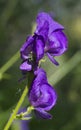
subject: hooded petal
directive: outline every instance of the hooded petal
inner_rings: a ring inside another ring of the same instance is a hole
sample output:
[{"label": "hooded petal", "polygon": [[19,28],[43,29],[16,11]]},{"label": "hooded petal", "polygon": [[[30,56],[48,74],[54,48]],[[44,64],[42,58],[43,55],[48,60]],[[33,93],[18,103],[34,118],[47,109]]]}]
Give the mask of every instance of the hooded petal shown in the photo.
[{"label": "hooded petal", "polygon": [[51,62],[56,65],[60,65],[59,64],[50,53],[47,53],[47,55]]},{"label": "hooded petal", "polygon": [[49,27],[49,30],[48,35],[49,35],[53,32],[59,29],[63,30],[64,28],[62,25],[56,22],[51,18],[49,14],[44,12],[40,12],[37,17],[37,30],[39,30],[44,26],[45,22],[47,22]]},{"label": "hooded petal", "polygon": [[20,66],[20,70],[25,71],[31,71],[32,69],[32,65],[27,63],[27,61],[23,62]]},{"label": "hooded petal", "polygon": [[35,111],[36,116],[39,118],[47,119],[51,119],[52,117],[52,115],[48,113],[47,112],[40,108],[36,108]]}]

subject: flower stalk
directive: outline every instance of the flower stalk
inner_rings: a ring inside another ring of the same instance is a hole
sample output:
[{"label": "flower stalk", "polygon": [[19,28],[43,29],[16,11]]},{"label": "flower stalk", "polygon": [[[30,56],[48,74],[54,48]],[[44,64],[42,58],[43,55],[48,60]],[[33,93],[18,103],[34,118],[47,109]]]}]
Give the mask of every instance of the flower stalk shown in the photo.
[{"label": "flower stalk", "polygon": [[5,74],[6,71],[19,59],[20,55],[19,56],[19,51],[17,51],[15,55],[7,62],[0,68],[0,79],[1,81],[4,76],[8,77],[7,76],[10,76],[8,75],[6,76]]},{"label": "flower stalk", "polygon": [[4,129],[4,130],[8,130],[10,127],[16,116],[16,115],[18,112],[26,96],[28,92],[27,86],[26,86],[17,104],[12,114],[11,115],[11,116],[6,125]]},{"label": "flower stalk", "polygon": [[[32,117],[28,115],[31,114],[32,110],[34,110],[34,107],[32,106],[30,106],[28,107],[26,112],[21,112],[21,113],[16,115],[15,119],[28,120],[32,118]],[[25,116],[26,116],[26,117],[25,118]]]}]

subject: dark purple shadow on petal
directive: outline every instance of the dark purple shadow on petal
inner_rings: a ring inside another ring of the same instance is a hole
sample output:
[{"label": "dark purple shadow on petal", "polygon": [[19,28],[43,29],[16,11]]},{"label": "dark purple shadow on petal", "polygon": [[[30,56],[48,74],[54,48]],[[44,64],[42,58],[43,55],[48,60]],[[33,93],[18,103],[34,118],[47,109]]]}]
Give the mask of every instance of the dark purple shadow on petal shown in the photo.
[{"label": "dark purple shadow on petal", "polygon": [[54,56],[51,56],[48,52],[47,55],[51,62],[57,66],[60,64],[52,57]]},{"label": "dark purple shadow on petal", "polygon": [[37,118],[42,119],[52,119],[52,115],[48,113],[42,109],[40,108],[36,108],[34,111],[36,115]]}]

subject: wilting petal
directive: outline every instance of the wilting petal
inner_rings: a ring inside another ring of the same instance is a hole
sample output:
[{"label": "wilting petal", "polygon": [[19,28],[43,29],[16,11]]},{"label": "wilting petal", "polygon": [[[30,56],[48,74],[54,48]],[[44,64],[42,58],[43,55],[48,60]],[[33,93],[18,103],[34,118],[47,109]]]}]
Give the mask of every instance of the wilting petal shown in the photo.
[{"label": "wilting petal", "polygon": [[47,112],[40,108],[36,108],[35,111],[36,116],[39,118],[47,119],[51,119],[52,117],[52,115],[48,113]]},{"label": "wilting petal", "polygon": [[25,71],[31,71],[32,69],[32,65],[27,63],[27,61],[23,62],[20,66],[20,70]]},{"label": "wilting petal", "polygon": [[60,65],[59,64],[54,58],[51,54],[47,53],[47,55],[51,62],[56,65]]},{"label": "wilting petal", "polygon": [[59,29],[63,30],[65,28],[63,26],[53,20],[50,16],[50,15],[44,12],[40,12],[37,17],[37,29],[40,30],[43,26],[45,22],[48,22],[49,26],[49,31],[48,35],[49,35],[54,31]]}]

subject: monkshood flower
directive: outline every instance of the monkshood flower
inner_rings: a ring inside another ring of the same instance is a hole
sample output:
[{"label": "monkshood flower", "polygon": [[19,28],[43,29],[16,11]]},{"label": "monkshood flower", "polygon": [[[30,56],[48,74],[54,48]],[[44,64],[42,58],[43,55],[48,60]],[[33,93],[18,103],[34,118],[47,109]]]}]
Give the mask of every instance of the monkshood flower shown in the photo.
[{"label": "monkshood flower", "polygon": [[40,60],[42,59],[45,53],[46,53],[49,58],[54,64],[58,65],[58,63],[54,58],[55,56],[59,56],[63,54],[67,49],[68,45],[68,41],[67,38],[63,32],[64,28],[63,26],[53,20],[50,16],[50,15],[44,12],[42,12],[37,15],[37,26],[33,36],[29,36],[26,41],[23,45],[20,50],[22,61],[23,59],[22,65],[21,63],[20,68],[21,70],[27,72],[25,71],[30,71],[36,69],[38,65],[39,61]]},{"label": "monkshood flower", "polygon": [[50,119],[53,117],[47,112],[52,109],[52,107],[56,104],[57,96],[56,92],[50,84],[48,83],[45,71],[43,69],[39,69],[35,72],[35,76],[36,76],[32,83],[32,84],[29,91],[28,97],[31,104],[34,108],[35,109],[35,113],[38,114],[36,115],[44,119]]},{"label": "monkshood flower", "polygon": [[52,19],[49,14],[45,13],[46,12],[42,12],[38,14],[37,17],[37,22],[36,20],[37,24],[37,27],[35,33],[37,35],[38,35],[42,36],[45,42],[45,47],[43,48],[42,44],[41,46],[41,50],[46,53],[49,58],[54,64],[58,65],[58,63],[53,57],[62,55],[67,49],[68,47],[68,41],[66,36],[63,31],[64,29],[64,27]]}]

